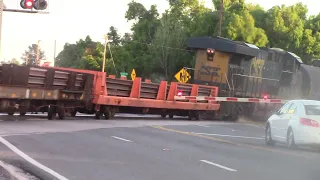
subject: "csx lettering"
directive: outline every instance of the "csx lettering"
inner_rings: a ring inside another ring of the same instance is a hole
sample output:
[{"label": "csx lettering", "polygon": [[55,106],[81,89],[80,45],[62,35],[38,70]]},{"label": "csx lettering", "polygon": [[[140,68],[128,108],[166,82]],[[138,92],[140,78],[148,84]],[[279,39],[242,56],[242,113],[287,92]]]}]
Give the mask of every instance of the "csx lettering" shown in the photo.
[{"label": "csx lettering", "polygon": [[220,72],[221,68],[216,67],[206,66],[202,65],[200,69],[200,74],[203,75],[219,76],[218,73],[219,70]]}]

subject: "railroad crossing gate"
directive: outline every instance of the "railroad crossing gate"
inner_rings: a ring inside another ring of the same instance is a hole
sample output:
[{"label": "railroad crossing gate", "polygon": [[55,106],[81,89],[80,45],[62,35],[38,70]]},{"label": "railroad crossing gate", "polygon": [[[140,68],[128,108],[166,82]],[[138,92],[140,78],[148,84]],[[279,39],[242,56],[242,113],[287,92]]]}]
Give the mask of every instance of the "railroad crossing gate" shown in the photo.
[{"label": "railroad crossing gate", "polygon": [[135,69],[133,69],[131,74],[131,78],[133,81],[136,77],[136,74]]},{"label": "railroad crossing gate", "polygon": [[175,75],[175,77],[180,83],[184,83],[188,82],[188,81],[191,77],[189,73],[183,68]]}]

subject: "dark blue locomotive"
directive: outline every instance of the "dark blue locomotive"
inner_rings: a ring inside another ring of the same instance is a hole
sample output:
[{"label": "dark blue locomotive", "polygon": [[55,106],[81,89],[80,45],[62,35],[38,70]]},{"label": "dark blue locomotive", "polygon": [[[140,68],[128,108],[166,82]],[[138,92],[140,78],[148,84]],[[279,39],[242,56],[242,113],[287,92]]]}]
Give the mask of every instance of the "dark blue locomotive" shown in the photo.
[{"label": "dark blue locomotive", "polygon": [[[314,61],[314,66],[304,64],[300,57],[291,52],[288,52],[278,48],[271,48],[259,47],[245,42],[233,41],[224,38],[216,37],[199,37],[197,38],[190,38],[187,42],[187,46],[189,50],[194,50],[196,55],[195,68],[189,68],[189,72],[192,76],[191,83],[214,85],[220,87],[219,96],[247,97],[262,98],[267,95],[268,98],[285,99],[320,99],[320,68],[316,67],[318,61]],[[242,113],[252,115],[260,111],[265,114],[275,107],[269,104],[239,103],[226,103],[222,105],[222,110],[225,114],[234,115],[238,115]]]}]

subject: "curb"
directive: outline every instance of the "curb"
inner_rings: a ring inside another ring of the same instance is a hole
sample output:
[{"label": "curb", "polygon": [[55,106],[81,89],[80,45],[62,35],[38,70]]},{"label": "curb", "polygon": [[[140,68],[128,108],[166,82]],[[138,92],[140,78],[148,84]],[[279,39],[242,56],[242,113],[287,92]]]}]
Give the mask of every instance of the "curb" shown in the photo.
[{"label": "curb", "polygon": [[[15,159],[10,159],[2,158],[4,162],[11,165],[12,167],[13,165],[15,166],[23,171],[25,172],[23,173],[28,173],[32,176],[40,180],[58,180],[57,178],[46,172],[42,170],[30,163],[26,161],[20,157],[19,157]],[[1,168],[1,164],[0,166]]]}]

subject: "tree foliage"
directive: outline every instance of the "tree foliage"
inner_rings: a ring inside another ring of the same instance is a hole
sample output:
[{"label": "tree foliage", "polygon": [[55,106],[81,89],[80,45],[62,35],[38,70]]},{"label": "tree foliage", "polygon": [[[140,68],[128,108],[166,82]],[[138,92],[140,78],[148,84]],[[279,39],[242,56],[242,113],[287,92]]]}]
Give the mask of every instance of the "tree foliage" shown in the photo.
[{"label": "tree foliage", "polygon": [[0,64],[15,64],[20,65],[20,62],[15,58],[12,59],[8,61],[1,61]]},{"label": "tree foliage", "polygon": [[118,33],[116,28],[113,26],[111,26],[108,33],[107,32],[108,38],[111,42],[113,45],[120,45],[121,41],[121,37]]},{"label": "tree foliage", "polygon": [[[129,3],[127,11],[124,15],[127,21],[132,22],[131,33],[125,33],[122,37],[118,32],[117,28],[112,26],[107,33],[109,41],[106,53],[106,71],[110,74],[118,74],[124,71],[130,73],[132,69],[136,70],[137,75],[146,78],[152,78],[154,82],[163,79],[172,80],[175,73],[183,67],[191,67],[195,64],[192,57],[186,49],[185,42],[189,37],[202,36],[217,36],[219,27],[219,18],[220,0],[212,0],[215,9],[206,8],[199,0],[168,0],[169,8],[162,14],[159,13],[156,6],[146,7],[143,4],[133,1]],[[288,51],[293,52],[301,57],[307,64],[313,59],[320,59],[320,15],[307,17],[308,10],[306,6],[301,3],[288,6],[275,6],[268,10],[256,4],[252,4],[248,3],[244,0],[223,0],[223,10],[222,37],[238,41],[242,41],[254,44],[260,47],[264,46],[281,48]],[[84,40],[81,39],[74,44],[65,43],[64,50],[56,57],[56,65],[66,67],[70,67],[97,70],[101,70],[104,48],[104,44],[97,42],[93,42],[88,35]]]},{"label": "tree foliage", "polygon": [[[27,65],[38,65],[37,58],[38,45],[37,44],[33,44],[28,47],[28,49],[24,52],[26,53],[23,53],[21,58],[22,62],[22,64]],[[39,60],[41,60],[45,59],[45,52],[41,50],[40,46],[39,49]]]}]

